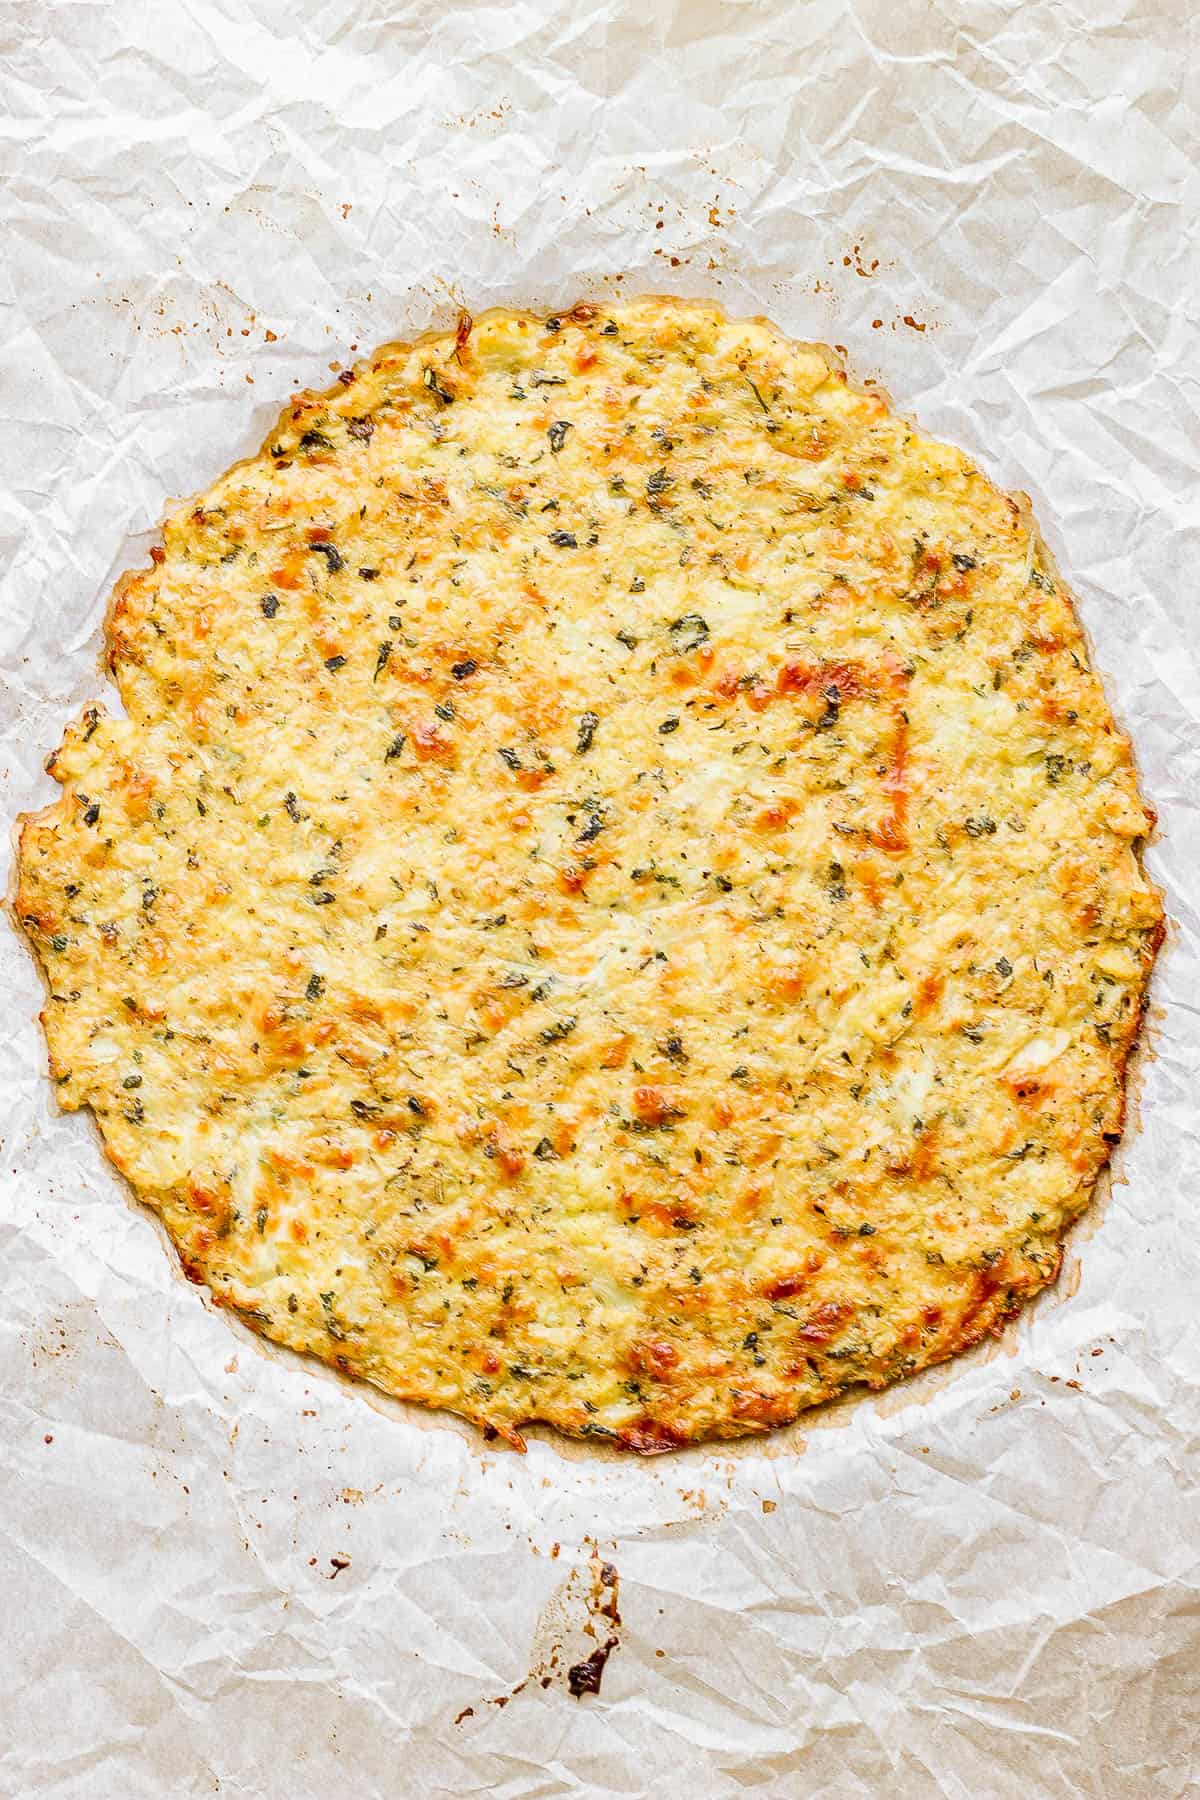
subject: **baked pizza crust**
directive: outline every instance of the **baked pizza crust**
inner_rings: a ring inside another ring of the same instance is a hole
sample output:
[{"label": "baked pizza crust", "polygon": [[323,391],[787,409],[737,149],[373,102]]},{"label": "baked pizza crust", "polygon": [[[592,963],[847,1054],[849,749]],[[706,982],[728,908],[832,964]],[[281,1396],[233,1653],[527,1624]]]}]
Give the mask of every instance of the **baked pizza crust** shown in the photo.
[{"label": "baked pizza crust", "polygon": [[88,707],[50,763],[62,797],[22,825],[16,909],[48,983],[44,1022],[59,1103],[92,1108],[111,1160],[165,1223],[188,1273],[263,1334],[407,1399],[460,1414],[515,1443],[531,1420],[641,1451],[763,1431],[856,1385],[878,1388],[970,1347],[1056,1277],[1062,1241],[1124,1128],[1126,1072],[1163,926],[1137,851],[1152,825],[1065,589],[1022,502],[848,381],[827,352],[698,302],[650,298],[541,318],[504,309],[362,360],[327,392],[294,398],[259,452],[170,516],[151,564],[119,582],[108,616],[108,663],[127,716]]}]

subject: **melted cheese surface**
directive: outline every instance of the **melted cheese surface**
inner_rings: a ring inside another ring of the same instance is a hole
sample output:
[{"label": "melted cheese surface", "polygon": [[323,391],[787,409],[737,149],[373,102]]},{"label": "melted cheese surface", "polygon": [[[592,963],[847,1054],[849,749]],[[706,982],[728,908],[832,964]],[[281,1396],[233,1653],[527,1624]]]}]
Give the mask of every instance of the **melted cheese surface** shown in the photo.
[{"label": "melted cheese surface", "polygon": [[169,519],[152,567],[124,578],[109,617],[110,662],[128,717],[88,708],[52,762],[64,794],[23,829],[17,908],[49,982],[44,1019],[60,1102],[93,1108],[112,1159],[165,1222],[189,1272],[261,1331],[400,1395],[459,1413],[511,1438],[533,1419],[642,1450],[766,1429],[857,1383],[878,1387],[972,1344],[1057,1274],[1061,1241],[1122,1130],[1124,1068],[1161,931],[1161,906],[1135,855],[1151,822],[1065,592],[1026,514],[957,451],[928,439],[810,349],[703,304],[646,300],[545,319],[504,312],[362,361],[329,393],[298,396],[262,449]]}]

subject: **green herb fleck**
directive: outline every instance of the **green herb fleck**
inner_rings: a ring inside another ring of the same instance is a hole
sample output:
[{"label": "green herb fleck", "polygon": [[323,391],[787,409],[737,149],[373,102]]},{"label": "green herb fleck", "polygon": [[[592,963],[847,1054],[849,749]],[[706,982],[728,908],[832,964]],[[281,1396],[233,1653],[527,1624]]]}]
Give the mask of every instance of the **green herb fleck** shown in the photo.
[{"label": "green herb fleck", "polygon": [[753,393],[756,400],[763,411],[769,415],[770,409],[763,397],[756,383],[747,375],[745,378]]},{"label": "green herb fleck", "polygon": [[550,1045],[565,1039],[573,1032],[577,1024],[577,1019],[572,1017],[559,1020],[539,1033],[539,1041],[544,1045]]},{"label": "green herb fleck", "polygon": [[599,722],[599,717],[594,711],[586,711],[579,717],[576,753],[583,756],[591,749]]},{"label": "green herb fleck", "polygon": [[433,368],[426,366],[423,372],[424,385],[431,391],[441,407],[452,404],[456,397],[453,391],[448,388],[439,378]]},{"label": "green herb fleck", "polygon": [[710,633],[707,623],[703,617],[696,613],[683,615],[668,626],[672,647],[676,654],[686,654],[696,649],[708,640]]}]

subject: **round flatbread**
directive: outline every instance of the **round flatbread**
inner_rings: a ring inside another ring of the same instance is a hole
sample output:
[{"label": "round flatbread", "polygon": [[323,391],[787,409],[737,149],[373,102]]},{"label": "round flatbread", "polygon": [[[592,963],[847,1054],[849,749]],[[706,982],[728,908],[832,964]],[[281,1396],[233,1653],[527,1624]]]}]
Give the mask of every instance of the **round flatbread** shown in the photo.
[{"label": "round flatbread", "polygon": [[1151,824],[1066,593],[1022,505],[847,379],[826,354],[706,304],[651,299],[542,318],[502,310],[415,345],[390,345],[287,408],[261,450],[169,518],[152,566],[121,582],[109,618],[109,660],[127,717],[88,708],[51,764],[64,794],[23,829],[17,906],[50,984],[44,1019],[60,1103],[92,1108],[113,1161],[165,1223],[189,1273],[264,1334],[404,1397],[461,1414],[512,1440],[530,1420],[644,1451],[772,1427],[858,1383],[877,1388],[972,1345],[1056,1276],[1062,1241],[1123,1129],[1125,1069],[1161,932],[1161,905],[1135,854]]}]

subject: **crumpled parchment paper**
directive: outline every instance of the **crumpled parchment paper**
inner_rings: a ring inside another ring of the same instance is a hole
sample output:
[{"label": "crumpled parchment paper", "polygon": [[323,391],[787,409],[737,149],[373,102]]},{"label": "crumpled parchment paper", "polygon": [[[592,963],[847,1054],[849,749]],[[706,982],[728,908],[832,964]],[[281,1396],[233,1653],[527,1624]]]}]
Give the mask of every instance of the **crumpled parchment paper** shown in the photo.
[{"label": "crumpled parchment paper", "polygon": [[[12,4],[0,10],[0,469],[3,814],[51,797],[40,763],[79,704],[98,692],[97,632],[111,578],[144,555],[167,496],[188,494],[256,445],[294,385],[322,385],[354,348],[450,320],[459,302],[561,305],[618,291],[699,292],[834,344],[928,428],[967,447],[1003,486],[1024,489],[1070,582],[1162,827],[1150,858],[1172,921],[1112,1190],[1074,1237],[1064,1279],[1001,1344],[880,1400],[847,1405],[763,1444],[637,1463],[537,1437],[523,1459],[262,1348],[180,1279],[154,1223],[129,1203],[86,1116],[60,1117],[46,1078],[35,967],[13,930],[0,925],[4,1075],[0,1081],[0,1793],[48,1800],[202,1796],[802,1796],[1183,1796],[1200,1784],[1199,1509],[1200,669],[1197,656],[1200,72],[1189,0],[812,0],[808,4],[262,0]],[[566,1670],[612,1637],[600,1694],[571,1697]]]}]

